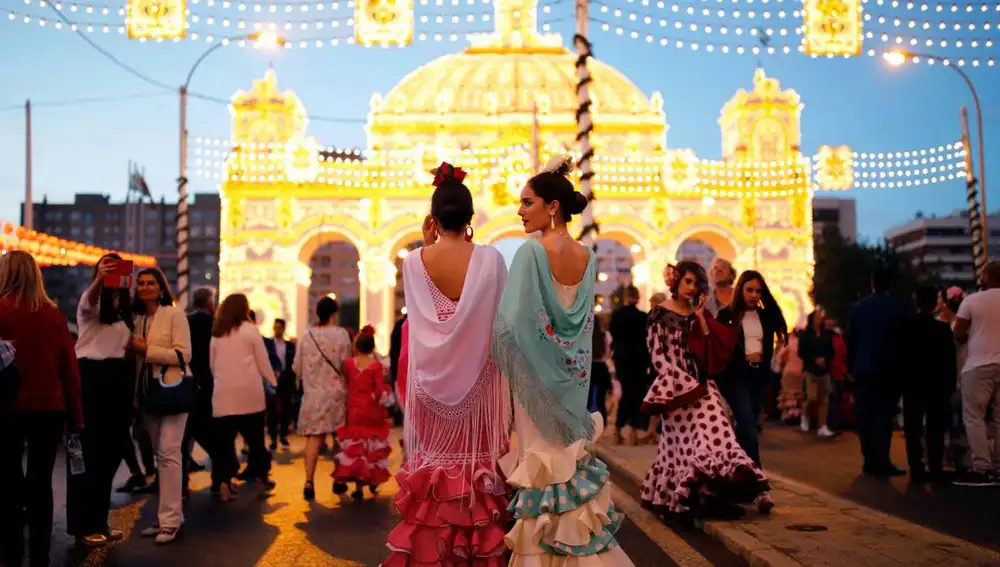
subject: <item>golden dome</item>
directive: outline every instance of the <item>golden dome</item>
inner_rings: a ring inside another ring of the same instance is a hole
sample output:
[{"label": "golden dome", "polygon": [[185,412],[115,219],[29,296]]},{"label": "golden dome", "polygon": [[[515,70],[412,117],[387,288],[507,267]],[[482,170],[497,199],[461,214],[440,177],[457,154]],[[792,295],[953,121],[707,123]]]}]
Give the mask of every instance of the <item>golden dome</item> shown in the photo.
[{"label": "golden dome", "polygon": [[[536,104],[541,131],[561,139],[575,134],[577,101],[576,55],[560,45],[558,36],[537,33],[534,26],[538,0],[495,0],[497,31],[472,38],[472,46],[461,53],[446,55],[418,68],[405,77],[384,97],[374,95],[368,127],[371,146],[376,148],[403,147],[435,142],[443,136],[460,145],[483,143],[483,135],[494,135],[500,129],[509,137],[511,128],[530,128]],[[654,94],[651,100],[625,76],[607,64],[591,59],[588,66],[592,79],[590,90],[596,135],[628,134],[663,138],[666,130],[660,94]]]}]

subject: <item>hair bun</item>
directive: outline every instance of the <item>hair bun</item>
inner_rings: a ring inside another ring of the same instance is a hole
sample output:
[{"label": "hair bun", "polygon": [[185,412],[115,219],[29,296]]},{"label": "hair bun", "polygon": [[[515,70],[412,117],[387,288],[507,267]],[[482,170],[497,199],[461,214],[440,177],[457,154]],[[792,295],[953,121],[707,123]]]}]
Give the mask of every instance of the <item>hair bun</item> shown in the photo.
[{"label": "hair bun", "polygon": [[375,334],[375,330],[372,325],[368,324],[361,329],[360,334],[369,336],[374,338]]},{"label": "hair bun", "polygon": [[573,167],[571,158],[568,156],[561,156],[557,155],[552,157],[547,163],[543,169],[544,172],[557,173],[561,175],[568,176]]},{"label": "hair bun", "polygon": [[569,208],[568,206],[568,212],[573,215],[581,214],[585,210],[589,203],[589,201],[587,197],[578,191],[574,191],[573,199]]}]

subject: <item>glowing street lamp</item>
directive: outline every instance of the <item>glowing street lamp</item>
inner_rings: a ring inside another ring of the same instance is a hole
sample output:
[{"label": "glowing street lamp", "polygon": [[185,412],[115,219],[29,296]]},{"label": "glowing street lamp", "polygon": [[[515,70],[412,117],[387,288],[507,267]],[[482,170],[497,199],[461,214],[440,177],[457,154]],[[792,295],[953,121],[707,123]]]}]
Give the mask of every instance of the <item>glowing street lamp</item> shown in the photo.
[{"label": "glowing street lamp", "polygon": [[262,31],[245,35],[225,38],[212,45],[196,60],[179,90],[180,100],[180,158],[178,184],[178,208],[176,218],[177,241],[178,303],[182,310],[186,308],[189,290],[188,239],[189,231],[187,213],[188,201],[187,184],[187,156],[188,134],[186,121],[187,109],[188,88],[195,72],[203,61],[212,53],[233,41],[253,41],[255,49],[273,51],[288,44],[286,40],[273,31]]},{"label": "glowing street lamp", "polygon": [[[978,94],[972,81],[964,71],[950,59],[926,53],[916,53],[904,50],[893,50],[883,53],[882,57],[889,64],[893,66],[900,66],[909,60],[917,63],[921,58],[938,62],[945,66],[954,70],[963,80],[969,89],[972,95],[976,112],[978,144],[980,201],[982,225],[982,239],[983,255],[988,259],[988,242],[989,238],[988,219],[988,212],[986,205],[985,163],[984,158],[983,125],[981,107]],[[966,147],[964,151],[969,152],[971,148]],[[969,177],[973,175],[970,170]],[[967,143],[967,137],[963,142]]]}]

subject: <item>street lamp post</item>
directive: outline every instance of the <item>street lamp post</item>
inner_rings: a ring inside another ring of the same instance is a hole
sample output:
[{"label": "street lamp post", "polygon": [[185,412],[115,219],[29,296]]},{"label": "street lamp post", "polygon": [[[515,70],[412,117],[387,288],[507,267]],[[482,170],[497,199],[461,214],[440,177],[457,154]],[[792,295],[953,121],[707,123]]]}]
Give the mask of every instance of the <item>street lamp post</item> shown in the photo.
[{"label": "street lamp post", "polygon": [[895,67],[901,65],[909,59],[916,60],[922,58],[939,62],[955,71],[963,80],[968,87],[972,95],[976,112],[978,145],[980,202],[982,225],[982,245],[984,258],[989,258],[988,245],[989,237],[988,218],[989,214],[986,205],[985,160],[983,134],[983,122],[980,101],[974,85],[966,73],[957,65],[947,58],[925,53],[918,53],[901,50],[893,50],[883,54],[884,60]]},{"label": "street lamp post", "polygon": [[254,42],[257,48],[274,49],[285,44],[285,40],[272,31],[265,31],[221,40],[214,44],[197,59],[179,90],[180,110],[180,124],[178,197],[176,228],[178,288],[178,305],[183,309],[187,309],[190,281],[188,253],[189,225],[188,221],[187,160],[188,133],[187,126],[187,112],[188,88],[195,72],[202,62],[219,48],[233,41],[249,40]]}]

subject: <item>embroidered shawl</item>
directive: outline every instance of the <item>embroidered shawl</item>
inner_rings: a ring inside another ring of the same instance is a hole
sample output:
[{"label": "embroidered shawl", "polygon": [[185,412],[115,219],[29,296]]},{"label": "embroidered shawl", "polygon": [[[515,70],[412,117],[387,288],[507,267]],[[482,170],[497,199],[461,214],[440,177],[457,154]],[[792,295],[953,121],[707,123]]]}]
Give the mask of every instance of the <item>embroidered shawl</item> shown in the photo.
[{"label": "embroidered shawl", "polygon": [[518,401],[543,437],[550,443],[570,444],[580,439],[590,439],[594,432],[594,425],[587,409],[592,353],[592,336],[594,324],[594,284],[596,280],[596,261],[592,252],[573,305],[567,311],[561,306],[546,252],[539,242],[530,239],[517,252],[512,264],[494,327],[493,356],[517,397]]}]

